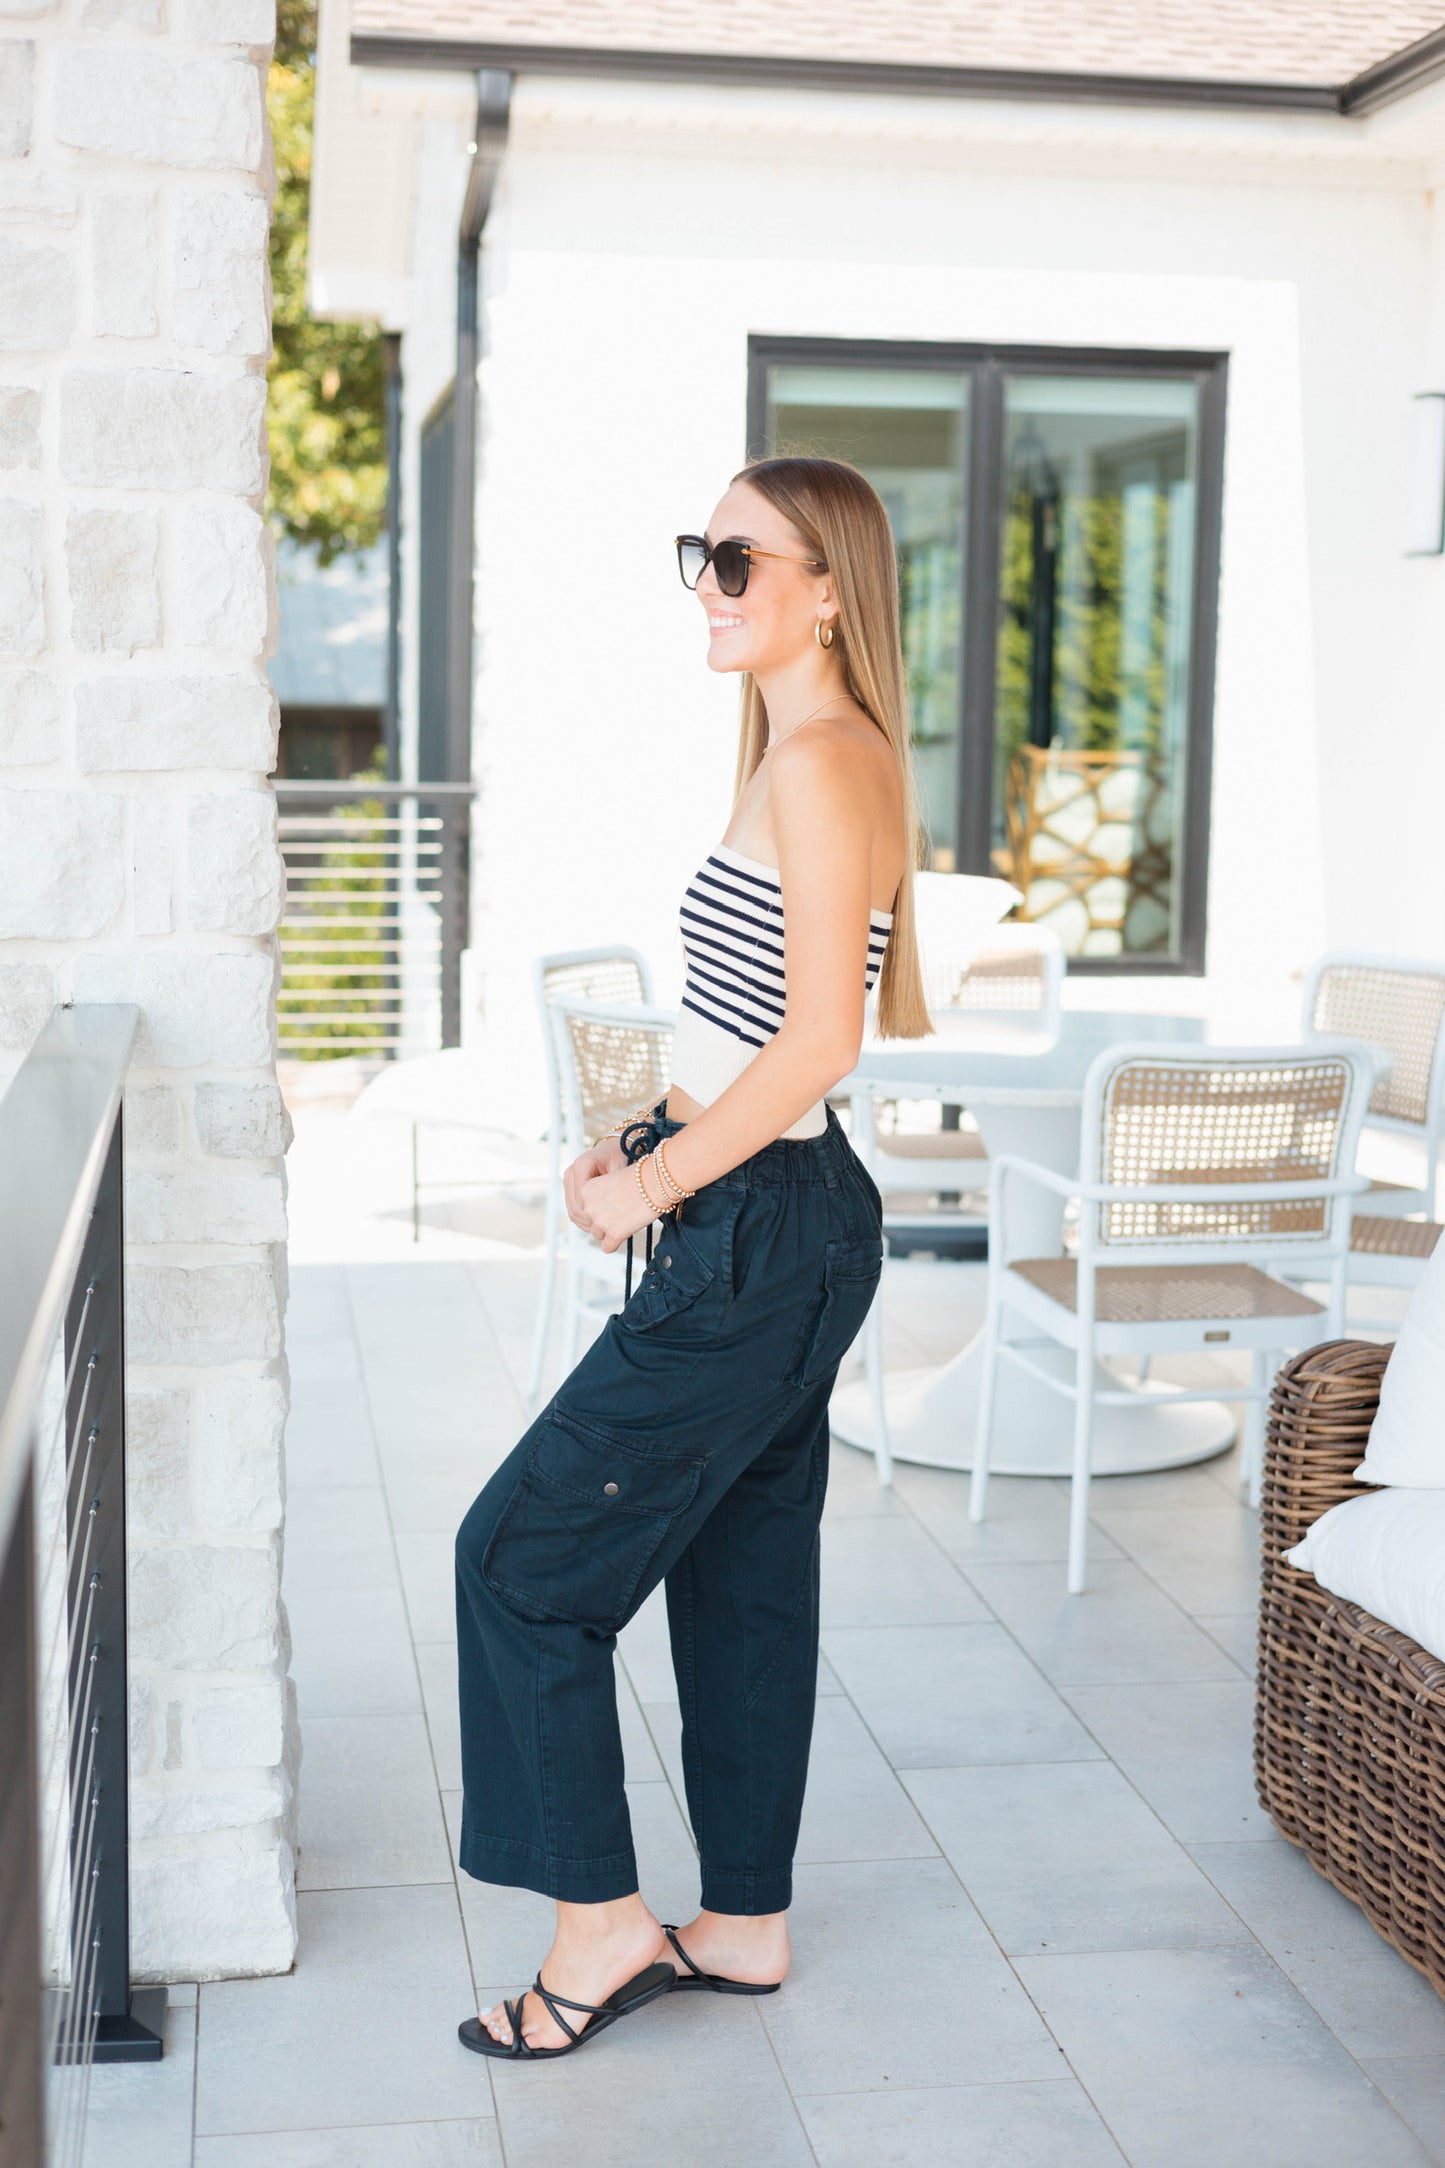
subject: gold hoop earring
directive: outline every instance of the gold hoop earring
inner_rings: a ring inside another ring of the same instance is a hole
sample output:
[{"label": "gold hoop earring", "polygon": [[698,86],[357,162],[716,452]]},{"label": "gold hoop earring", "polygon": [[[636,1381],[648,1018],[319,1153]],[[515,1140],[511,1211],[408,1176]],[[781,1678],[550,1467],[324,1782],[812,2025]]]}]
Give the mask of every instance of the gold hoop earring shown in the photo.
[{"label": "gold hoop earring", "polygon": [[815,622],[815,638],[819,646],[825,650],[833,648],[837,629],[832,621],[820,619]]}]

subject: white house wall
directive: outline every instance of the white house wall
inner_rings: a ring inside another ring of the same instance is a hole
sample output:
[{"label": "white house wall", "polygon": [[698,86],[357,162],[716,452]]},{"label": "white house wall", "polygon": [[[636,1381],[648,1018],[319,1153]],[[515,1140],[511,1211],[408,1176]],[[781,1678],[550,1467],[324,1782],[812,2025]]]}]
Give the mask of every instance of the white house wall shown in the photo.
[{"label": "white house wall", "polygon": [[[1073,982],[1071,999],[1197,1003],[1230,1030],[1282,1029],[1294,1016],[1299,967],[1327,941],[1438,949],[1442,934],[1434,807],[1412,788],[1421,750],[1419,617],[1439,591],[1439,566],[1402,558],[1411,399],[1427,363],[1431,215],[1417,165],[1381,154],[1352,171],[1319,127],[1265,122],[1245,161],[1205,118],[1204,167],[1161,152],[1141,171],[1138,116],[1120,116],[1122,139],[1051,147],[1034,172],[987,112],[971,147],[964,106],[922,143],[848,132],[860,102],[787,93],[687,93],[709,125],[677,130],[676,91],[522,83],[483,258],[476,767],[483,788],[474,883],[475,982],[488,1032],[527,1026],[527,963],[539,949],[629,938],[651,949],[665,996],[679,980],[674,901],[685,873],[727,820],[736,689],[707,675],[699,609],[677,582],[669,538],[702,522],[743,455],[749,333],[1223,350],[1230,355],[1206,982]],[[841,135],[789,133],[780,120],[834,108]]]}]

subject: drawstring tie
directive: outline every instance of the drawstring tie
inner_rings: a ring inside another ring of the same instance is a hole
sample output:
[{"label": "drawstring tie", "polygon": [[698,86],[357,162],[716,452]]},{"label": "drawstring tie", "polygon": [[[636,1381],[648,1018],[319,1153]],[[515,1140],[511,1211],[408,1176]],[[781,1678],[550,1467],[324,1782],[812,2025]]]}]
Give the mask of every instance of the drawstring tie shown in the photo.
[{"label": "drawstring tie", "polygon": [[[660,1139],[661,1132],[655,1121],[643,1119],[627,1123],[619,1134],[619,1141],[625,1158],[630,1165],[646,1156]],[[634,1266],[634,1235],[627,1237],[627,1254],[624,1301],[630,1301]],[[655,1221],[648,1221],[645,1232],[645,1268],[651,1267]]]}]

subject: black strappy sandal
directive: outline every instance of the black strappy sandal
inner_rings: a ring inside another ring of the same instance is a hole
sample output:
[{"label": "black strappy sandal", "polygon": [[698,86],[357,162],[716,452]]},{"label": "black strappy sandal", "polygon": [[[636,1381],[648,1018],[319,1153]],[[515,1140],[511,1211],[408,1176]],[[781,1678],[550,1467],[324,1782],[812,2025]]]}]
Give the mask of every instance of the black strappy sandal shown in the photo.
[{"label": "black strappy sandal", "polygon": [[760,1996],[777,1992],[782,1982],[762,1984],[742,1982],[704,1972],[691,1959],[681,1945],[674,1927],[664,1924],[663,1931],[673,1951],[688,1969],[687,1975],[676,1973],[676,1986],[679,1990],[702,1989],[722,1994]]},{"label": "black strappy sandal", "polygon": [[[527,1990],[513,2002],[503,2001],[513,2035],[509,2044],[496,2041],[478,2017],[463,2021],[457,2029],[462,2045],[481,2054],[504,2059],[551,2059],[569,2054],[617,2021],[669,1992],[677,1983],[677,1975],[671,1964],[659,1960],[627,1982],[601,2006],[588,2005],[548,1992],[539,1973],[533,1987],[559,2026],[569,2035],[568,2045],[540,2050],[527,2044],[522,2033],[522,2008]],[[588,2014],[590,2021],[580,2030],[574,2030],[562,2014],[563,2008]]]}]

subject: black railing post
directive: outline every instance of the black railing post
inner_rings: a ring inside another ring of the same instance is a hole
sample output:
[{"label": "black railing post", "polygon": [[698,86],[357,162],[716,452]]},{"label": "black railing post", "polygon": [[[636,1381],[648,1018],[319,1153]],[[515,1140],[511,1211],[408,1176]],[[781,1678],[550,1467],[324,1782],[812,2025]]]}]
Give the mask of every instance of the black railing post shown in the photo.
[{"label": "black railing post", "polygon": [[67,1490],[71,1824],[71,2006],[61,2027],[57,2060],[151,2061],[161,2057],[166,1988],[131,1988],[129,1921],[122,1113],[117,1112],[67,1312],[64,1350],[69,1389],[66,1408]]}]

